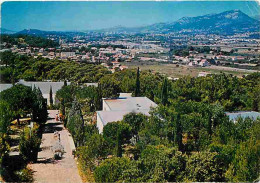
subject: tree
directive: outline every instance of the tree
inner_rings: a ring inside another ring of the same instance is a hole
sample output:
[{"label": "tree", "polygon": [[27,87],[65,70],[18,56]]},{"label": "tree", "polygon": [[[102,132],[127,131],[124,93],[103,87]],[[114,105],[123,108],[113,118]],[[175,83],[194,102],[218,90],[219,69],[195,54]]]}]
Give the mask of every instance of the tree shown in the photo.
[{"label": "tree", "polygon": [[162,88],[161,91],[161,99],[162,105],[167,105],[168,101],[168,89],[167,78],[165,78],[163,82]]},{"label": "tree", "polygon": [[126,123],[122,122],[111,122],[113,123],[109,123],[104,127],[103,132],[103,136],[109,146],[109,151],[112,152],[119,157],[123,156],[122,155],[122,145],[126,143],[129,143],[130,138],[132,137],[131,134],[131,130],[130,126]]},{"label": "tree", "polygon": [[40,143],[41,145],[41,140],[37,135],[38,126],[37,126],[32,129],[29,128],[31,127],[25,127],[21,133],[20,136],[19,145],[19,149],[22,156],[24,160],[29,161],[36,161],[37,159],[37,154],[39,149]]},{"label": "tree", "polygon": [[133,137],[137,143],[138,139],[139,141],[138,133],[141,127],[143,122],[147,119],[147,117],[141,113],[135,114],[137,113],[130,113],[126,115],[125,115],[123,119],[123,122],[129,125],[130,127],[131,133],[131,137]]},{"label": "tree", "polygon": [[47,102],[45,98],[44,100],[41,90],[39,88],[35,88],[35,86],[33,90],[35,96],[34,100],[33,111],[33,120],[40,123],[44,123],[47,119],[48,115],[47,108]]},{"label": "tree", "polygon": [[9,146],[7,142],[8,137],[7,132],[8,134],[8,130],[12,117],[12,111],[10,110],[10,106],[5,101],[1,101],[0,99],[0,173],[2,173],[2,163],[5,156],[7,155],[9,150],[8,146]]},{"label": "tree", "polygon": [[52,86],[50,86],[49,99],[51,108],[53,105],[53,99],[52,90]]},{"label": "tree", "polygon": [[81,110],[81,107],[77,100],[75,99],[72,104],[72,106],[69,112],[68,119],[68,121],[67,126],[69,130],[73,137],[77,147],[83,144],[84,138],[83,140],[84,134],[84,122]]},{"label": "tree", "polygon": [[11,111],[10,106],[6,101],[0,100],[0,134],[2,134],[2,135],[7,133],[9,125],[10,125],[11,120],[13,116],[13,112]]},{"label": "tree", "polygon": [[184,181],[201,182],[210,182],[212,181],[216,182],[221,182],[225,180],[224,178],[224,174],[221,161],[219,161],[218,157],[218,153],[214,152],[198,152],[200,153],[195,153],[190,156],[187,161],[186,168],[187,180]]},{"label": "tree", "polygon": [[5,65],[5,67],[6,67],[14,63],[15,58],[15,54],[10,51],[3,51],[5,52],[1,52],[0,55],[1,65]]},{"label": "tree", "polygon": [[115,182],[120,180],[122,175],[122,172],[127,169],[128,169],[130,164],[130,160],[128,158],[122,157],[123,158],[113,157],[115,158],[105,160],[95,169],[94,173],[95,181],[98,182]]},{"label": "tree", "polygon": [[141,156],[139,159],[141,166],[140,166],[142,178],[141,179],[142,182],[182,182],[184,177],[185,168],[186,162],[186,158],[181,152],[176,150],[176,148],[168,148],[162,145],[155,146],[149,145],[142,151]]},{"label": "tree", "polygon": [[252,108],[253,111],[260,111],[260,84],[259,84],[255,86],[252,92],[252,97],[253,101]]},{"label": "tree", "polygon": [[64,82],[64,86],[67,86],[67,80],[65,78]]},{"label": "tree", "polygon": [[118,97],[118,95],[120,91],[119,85],[119,81],[115,80],[117,79],[112,76],[108,75],[107,75],[103,77],[102,77],[99,82],[100,88],[102,92],[102,97],[105,98],[114,98]]},{"label": "tree", "polygon": [[140,95],[140,77],[139,68],[138,66],[136,77],[135,93],[135,97],[141,96]]},{"label": "tree", "polygon": [[30,87],[19,84],[18,84],[14,86],[1,92],[0,94],[0,98],[8,103],[10,107],[10,110],[13,112],[14,116],[17,120],[18,126],[20,123],[20,121],[19,120],[21,116],[26,116],[24,115],[32,113],[33,109],[35,95]]}]

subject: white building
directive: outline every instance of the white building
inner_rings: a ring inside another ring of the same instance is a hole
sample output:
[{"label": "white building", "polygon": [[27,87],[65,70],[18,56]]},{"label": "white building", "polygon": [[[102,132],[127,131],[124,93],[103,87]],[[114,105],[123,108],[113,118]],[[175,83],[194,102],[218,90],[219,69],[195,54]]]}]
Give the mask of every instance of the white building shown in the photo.
[{"label": "white building", "polygon": [[[36,86],[35,87],[40,89],[44,98],[47,100],[47,105],[50,105],[50,88],[52,88],[52,91],[53,103],[56,104],[60,101],[56,100],[56,92],[61,89],[64,85],[64,82],[56,82],[48,81],[42,82],[36,81],[32,81],[18,80],[20,81],[15,84],[20,84],[34,88],[32,87]],[[10,84],[0,84],[0,92],[7,89],[12,87],[14,85]],[[98,85],[98,83],[83,83],[82,86],[92,86],[97,87]],[[67,85],[70,85],[71,83],[72,82],[67,82]]]},{"label": "white building", "polygon": [[61,52],[61,58],[64,59],[71,57],[77,56],[75,54],[75,52]]},{"label": "white building", "polygon": [[204,67],[209,66],[210,65],[208,61],[205,59],[204,59],[200,61],[199,66]]},{"label": "white building", "polygon": [[114,99],[103,99],[103,110],[101,111],[97,111],[97,128],[99,129],[99,133],[102,133],[103,131],[104,126],[108,123],[116,121],[121,121],[125,115],[132,112],[137,113],[141,113],[145,115],[149,115],[149,112],[151,108],[157,107],[157,104],[156,104],[152,101],[146,97],[130,97],[126,96],[128,97],[121,97]]}]

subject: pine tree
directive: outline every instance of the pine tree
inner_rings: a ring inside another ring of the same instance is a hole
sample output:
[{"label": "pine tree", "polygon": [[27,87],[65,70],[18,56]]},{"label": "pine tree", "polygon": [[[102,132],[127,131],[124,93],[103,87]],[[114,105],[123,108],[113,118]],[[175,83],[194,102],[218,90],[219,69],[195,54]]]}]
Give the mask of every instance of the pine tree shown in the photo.
[{"label": "pine tree", "polygon": [[140,95],[140,79],[139,66],[137,70],[136,82],[135,93],[135,97],[141,96]]},{"label": "pine tree", "polygon": [[167,105],[168,101],[168,83],[166,77],[163,82],[161,93],[161,101],[164,106]]},{"label": "pine tree", "polygon": [[50,86],[50,90],[49,97],[50,105],[52,108],[53,104],[53,100],[52,91],[52,86]]}]

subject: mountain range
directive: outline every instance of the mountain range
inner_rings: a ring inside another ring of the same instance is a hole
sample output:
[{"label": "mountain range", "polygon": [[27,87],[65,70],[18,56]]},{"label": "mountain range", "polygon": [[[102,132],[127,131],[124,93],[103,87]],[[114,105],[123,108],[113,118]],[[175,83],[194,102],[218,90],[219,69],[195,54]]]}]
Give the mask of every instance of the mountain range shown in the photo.
[{"label": "mountain range", "polygon": [[216,14],[210,14],[202,16],[192,17],[184,17],[174,22],[166,23],[158,23],[151,25],[142,27],[132,28],[126,28],[122,27],[107,29],[101,31],[126,32],[149,33],[166,33],[177,32],[182,31],[180,32],[201,33],[210,33],[229,34],[260,31],[260,21],[254,18],[252,18],[247,15],[239,10],[232,10]]},{"label": "mountain range", "polygon": [[42,36],[55,34],[58,35],[63,35],[66,33],[72,34],[75,33],[93,32],[124,33],[161,33],[182,32],[194,34],[195,33],[203,33],[207,34],[214,33],[218,34],[231,35],[236,33],[255,32],[260,32],[260,21],[255,18],[250,17],[246,14],[239,10],[230,10],[232,11],[227,11],[217,14],[210,14],[201,16],[193,17],[184,17],[176,21],[167,23],[158,23],[151,25],[147,26],[130,28],[121,26],[112,28],[106,29],[88,31],[80,32],[82,31],[74,32],[52,31],[45,31],[34,29],[26,29],[16,33],[17,34],[25,34]]}]

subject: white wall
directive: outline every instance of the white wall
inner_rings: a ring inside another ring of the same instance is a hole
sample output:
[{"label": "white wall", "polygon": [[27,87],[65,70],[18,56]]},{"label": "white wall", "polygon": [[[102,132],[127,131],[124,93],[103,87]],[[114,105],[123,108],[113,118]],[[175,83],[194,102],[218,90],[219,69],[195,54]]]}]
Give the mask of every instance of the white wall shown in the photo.
[{"label": "white wall", "polygon": [[108,105],[107,104],[103,98],[103,111],[110,111],[110,109]]},{"label": "white wall", "polygon": [[98,129],[100,134],[103,132],[103,127],[104,127],[101,119],[99,115],[98,114],[97,112],[97,124],[96,125]]}]

